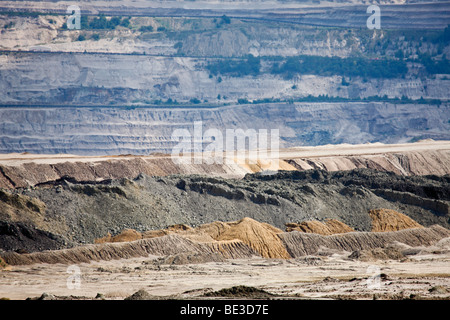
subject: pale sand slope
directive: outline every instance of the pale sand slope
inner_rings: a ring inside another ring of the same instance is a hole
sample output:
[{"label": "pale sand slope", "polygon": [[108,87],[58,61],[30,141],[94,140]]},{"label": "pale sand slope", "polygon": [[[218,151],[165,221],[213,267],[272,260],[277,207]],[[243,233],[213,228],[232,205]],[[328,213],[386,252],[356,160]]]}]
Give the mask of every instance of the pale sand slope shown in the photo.
[{"label": "pale sand slope", "polygon": [[[59,179],[65,176],[69,176],[79,181],[91,181],[112,178],[135,178],[140,172],[152,176],[162,176],[174,174],[202,174],[236,178],[240,178],[249,173],[259,172],[263,170],[296,170],[323,169],[328,171],[345,170],[351,170],[357,168],[370,168],[383,171],[389,171],[404,175],[425,175],[429,174],[442,175],[450,173],[450,142],[427,140],[414,143],[398,144],[383,144],[379,143],[355,145],[346,144],[282,149],[278,152],[270,151],[257,151],[256,158],[249,161],[248,156],[243,155],[240,159],[238,154],[219,154],[212,161],[210,156],[204,154],[184,155],[182,159],[163,154],[144,156],[123,155],[119,156],[81,156],[65,154],[48,155],[42,154],[0,154],[0,187],[6,188],[21,187],[26,187]],[[185,160],[185,163],[177,163],[178,160]]]}]

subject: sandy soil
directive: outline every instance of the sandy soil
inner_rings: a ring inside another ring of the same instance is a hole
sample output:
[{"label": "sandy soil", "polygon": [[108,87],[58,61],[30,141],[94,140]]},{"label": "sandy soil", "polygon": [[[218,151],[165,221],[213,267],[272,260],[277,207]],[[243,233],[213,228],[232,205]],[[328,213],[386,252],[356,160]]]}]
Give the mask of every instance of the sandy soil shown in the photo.
[{"label": "sandy soil", "polygon": [[[347,156],[370,155],[390,153],[398,153],[411,151],[438,150],[450,150],[450,141],[440,141],[426,140],[421,142],[398,144],[368,143],[364,144],[349,144],[329,145],[280,149],[278,153],[274,152],[261,152],[259,158],[275,159],[278,158],[282,160],[300,158],[310,158],[340,156]],[[19,153],[13,153],[9,154],[0,154],[0,165],[17,166],[26,163],[32,162],[38,164],[54,164],[64,162],[93,162],[117,159],[131,159],[138,158],[147,159],[168,158],[172,155],[161,155],[139,156],[132,155],[112,156],[82,156],[67,154],[41,154]]]},{"label": "sandy soil", "polygon": [[[14,266],[0,272],[0,296],[12,299],[25,299],[29,297],[39,297],[44,292],[57,296],[72,296],[93,299],[98,293],[102,293],[106,299],[124,299],[142,288],[152,295],[165,298],[196,299],[205,293],[239,285],[253,286],[284,297],[321,299],[340,298],[373,299],[374,297],[381,299],[405,299],[414,296],[422,298],[450,298],[450,254],[428,253],[409,257],[406,261],[385,261],[365,262],[346,259],[349,253],[340,252],[327,256],[310,256],[287,260],[257,258],[228,260],[226,262],[182,265],[159,265],[155,263],[156,256],[124,260],[94,262],[77,264],[81,274],[79,289],[72,282],[73,273],[68,273],[68,266],[61,264],[38,264],[26,266]],[[434,286],[441,289],[430,291]]]}]

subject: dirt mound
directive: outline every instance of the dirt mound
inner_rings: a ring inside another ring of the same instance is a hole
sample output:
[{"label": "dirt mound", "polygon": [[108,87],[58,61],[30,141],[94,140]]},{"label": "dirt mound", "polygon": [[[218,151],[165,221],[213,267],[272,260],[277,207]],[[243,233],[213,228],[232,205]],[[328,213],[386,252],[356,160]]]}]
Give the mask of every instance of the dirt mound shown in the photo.
[{"label": "dirt mound", "polygon": [[196,228],[197,231],[202,232],[209,235],[210,236],[214,239],[218,239],[220,235],[230,228],[230,226],[228,223],[220,221],[216,221],[211,223],[201,225]]},{"label": "dirt mound", "polygon": [[153,300],[157,299],[157,297],[150,294],[146,291],[144,289],[140,289],[140,290],[136,292],[130,296],[125,298],[124,300]]},{"label": "dirt mound", "polygon": [[[241,220],[227,223],[218,221],[202,225],[194,229],[186,225],[176,225],[160,230],[145,231],[142,235],[143,238],[151,238],[173,233],[177,234],[195,242],[203,243],[211,248],[220,252],[227,257],[236,258],[244,252],[246,256],[257,252],[264,257],[273,258],[290,258],[287,252],[277,234],[283,231],[268,224],[259,222],[250,218],[243,218]],[[124,230],[122,233],[115,237],[106,236],[105,238],[97,239],[98,243],[105,242],[117,242],[115,239],[122,241],[133,241],[135,236],[137,239],[141,234],[133,230]],[[241,244],[245,244],[255,251],[249,252]]]},{"label": "dirt mound", "polygon": [[137,231],[133,229],[126,229],[121,232],[115,236],[113,236],[108,232],[106,236],[101,238],[95,239],[93,243],[100,243],[123,242],[128,242],[143,239],[159,237],[173,233],[184,233],[182,232],[193,230],[190,226],[183,224],[179,224],[175,225],[171,225],[165,229],[153,230],[146,231],[142,233]]},{"label": "dirt mound", "polygon": [[390,243],[397,242],[403,243],[412,247],[425,246],[429,246],[437,242],[442,239],[450,236],[450,230],[437,225],[427,228],[408,229],[397,231],[373,233],[374,232],[353,232],[335,235],[325,236],[316,234],[297,232],[292,232],[284,233],[279,235],[286,247],[290,255],[294,258],[307,255],[312,255],[319,251],[321,247],[352,252],[359,250],[368,250],[387,247]]},{"label": "dirt mound", "polygon": [[386,260],[401,260],[405,258],[401,251],[393,248],[377,248],[369,250],[358,250],[353,252],[348,258],[352,259],[369,262],[369,261]]},{"label": "dirt mound", "polygon": [[[283,230],[286,223],[316,220],[323,222],[327,219],[336,219],[359,231],[372,231],[372,220],[366,212],[378,208],[389,208],[405,214],[424,226],[438,224],[450,228],[449,221],[445,214],[449,203],[448,188],[450,177],[403,177],[364,169],[350,172],[328,172],[319,170],[282,172],[267,176],[250,175],[243,179],[224,179],[219,177],[187,176],[150,177],[143,174],[133,180],[126,179],[81,183],[67,181],[28,189],[18,189],[10,192],[6,201],[0,200],[0,221],[27,222],[35,227],[64,237],[67,242],[80,244],[93,243],[110,232],[111,236],[96,242],[108,242],[122,230],[133,229],[142,233],[142,238],[158,237],[173,232],[191,232],[190,239],[202,242],[210,242],[229,225],[224,222],[210,225],[203,235],[180,225],[172,228],[167,226],[181,223],[196,227],[216,220],[231,221],[242,219],[245,215],[273,225]],[[8,204],[14,194],[38,200],[45,204],[45,213],[28,209],[19,209]],[[199,185],[208,186],[202,189]]]},{"label": "dirt mound", "polygon": [[215,241],[202,243],[202,244],[211,248],[214,252],[218,252],[228,259],[238,259],[247,258],[253,256],[258,256],[261,254],[256,251],[241,240],[232,240],[228,241],[222,240],[224,241]]},{"label": "dirt mound", "polygon": [[271,258],[279,258],[286,259],[290,258],[283,244],[278,236],[283,231],[268,224],[259,222],[250,218],[243,218],[242,220],[227,223],[225,226],[220,223],[216,223],[212,226],[203,226],[202,230],[205,232],[208,230],[212,230],[211,237],[218,241],[229,240],[240,240],[259,253],[264,257]]},{"label": "dirt mound", "polygon": [[220,297],[235,298],[258,299],[266,299],[274,297],[275,295],[263,290],[253,287],[241,285],[242,286],[236,286],[229,288],[225,288],[217,291],[211,292],[204,294],[205,297]]},{"label": "dirt mound", "polygon": [[393,210],[387,209],[377,209],[369,211],[369,215],[372,220],[372,232],[379,232],[396,231],[405,229],[418,228],[423,228],[423,226],[419,224],[415,221],[409,217],[403,214]]},{"label": "dirt mound", "polygon": [[176,225],[172,225],[167,228],[168,231],[174,231],[172,232],[183,231],[192,230],[193,228],[185,224],[174,224]]},{"label": "dirt mound", "polygon": [[33,226],[26,223],[14,222],[0,221],[0,249],[7,251],[31,252],[45,250],[53,250],[60,249],[66,246],[67,244],[61,237],[52,233],[38,229]]},{"label": "dirt mound", "polygon": [[[68,249],[36,252],[25,254],[21,254],[14,252],[6,252],[0,253],[0,257],[7,263],[11,265],[18,265],[40,263],[59,263],[70,264],[104,260],[125,259],[137,257],[144,257],[149,255],[168,256],[188,252],[192,252],[202,254],[212,254],[216,252],[211,246],[200,243],[196,243],[190,240],[175,234],[171,234],[162,237],[126,242],[96,244],[86,245]],[[239,245],[235,245],[231,254],[241,257],[251,257],[256,254],[253,250],[243,243]]]},{"label": "dirt mound", "polygon": [[182,253],[159,258],[152,262],[157,265],[175,265],[196,264],[200,264],[210,262],[223,262],[227,260],[224,257],[218,253],[208,253],[189,252]]},{"label": "dirt mound", "polygon": [[87,245],[68,249],[38,252],[27,254],[19,254],[12,252],[6,252],[1,254],[4,260],[11,265],[41,263],[77,263],[104,260],[108,260],[146,256],[150,254],[159,255],[165,255],[176,254],[182,252],[196,251],[201,252],[210,252],[209,248],[199,246],[191,241],[175,235],[168,235],[163,237],[139,240],[131,242],[108,243]]},{"label": "dirt mound", "polygon": [[6,191],[0,189],[0,201],[2,201],[3,205],[8,205],[16,209],[23,210],[30,210],[36,213],[45,213],[45,204],[38,199],[18,194],[12,194]]},{"label": "dirt mound", "polygon": [[298,231],[302,232],[311,233],[315,233],[323,235],[328,235],[344,233],[356,231],[344,223],[343,223],[335,219],[328,219],[324,223],[317,221],[306,221],[299,223],[290,223],[286,224],[286,232]]}]

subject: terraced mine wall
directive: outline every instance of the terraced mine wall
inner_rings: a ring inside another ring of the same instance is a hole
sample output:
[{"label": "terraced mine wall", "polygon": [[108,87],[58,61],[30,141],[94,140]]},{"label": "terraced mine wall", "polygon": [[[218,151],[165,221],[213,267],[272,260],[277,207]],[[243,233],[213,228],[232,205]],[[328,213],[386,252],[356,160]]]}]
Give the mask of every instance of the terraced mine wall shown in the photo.
[{"label": "terraced mine wall", "polygon": [[[274,5],[265,6],[265,1],[252,1],[243,6],[238,2],[227,1],[221,2],[220,9],[215,3],[211,4],[203,2],[202,8],[186,1],[186,2],[166,4],[163,2],[150,7],[137,4],[136,7],[110,4],[86,4],[83,8],[83,14],[93,14],[102,13],[106,15],[142,16],[199,17],[220,17],[225,14],[232,17],[247,19],[254,19],[273,22],[285,22],[305,25],[335,27],[365,27],[368,16],[366,12],[368,5],[357,4],[348,2],[341,6],[319,5],[311,1],[306,5],[298,7],[298,3],[281,1]],[[383,11],[383,23],[386,28],[438,28],[445,27],[448,23],[449,15],[447,2],[434,2],[422,3],[381,4],[380,6]],[[51,13],[65,14],[66,6],[49,2],[25,6],[15,5],[16,1],[8,1],[1,8],[5,11],[14,10],[33,10]],[[414,25],[409,21],[415,21]]]},{"label": "terraced mine wall", "polygon": [[178,107],[150,108],[136,108],[86,107],[82,108],[66,107],[10,107],[0,108],[0,153],[23,152],[46,154],[111,155],[129,154],[142,155],[158,152],[171,153],[172,149],[179,141],[172,140],[172,135],[175,129],[186,129],[193,135],[195,122],[201,122],[203,131],[212,128],[217,129],[225,135],[226,129],[279,130],[280,147],[348,143],[355,144],[371,142],[400,143],[420,139],[450,140],[450,104],[436,105],[351,102],[353,103],[278,103],[223,106],[218,108]]}]

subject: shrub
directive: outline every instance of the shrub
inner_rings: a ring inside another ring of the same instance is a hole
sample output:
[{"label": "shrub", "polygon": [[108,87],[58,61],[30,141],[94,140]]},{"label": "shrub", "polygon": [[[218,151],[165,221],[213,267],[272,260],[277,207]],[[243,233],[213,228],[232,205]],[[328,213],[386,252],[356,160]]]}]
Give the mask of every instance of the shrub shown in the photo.
[{"label": "shrub", "polygon": [[196,98],[192,98],[191,100],[190,98],[190,102],[194,104],[198,104],[202,102],[200,100]]},{"label": "shrub", "polygon": [[151,26],[141,26],[138,30],[138,31],[143,32],[152,32],[154,28],[152,27],[154,26],[149,25]]}]

